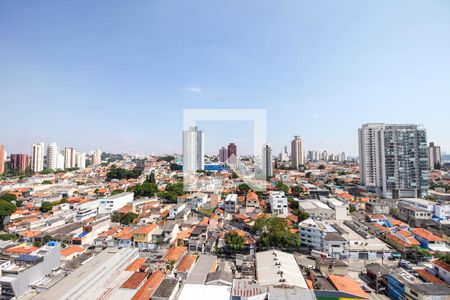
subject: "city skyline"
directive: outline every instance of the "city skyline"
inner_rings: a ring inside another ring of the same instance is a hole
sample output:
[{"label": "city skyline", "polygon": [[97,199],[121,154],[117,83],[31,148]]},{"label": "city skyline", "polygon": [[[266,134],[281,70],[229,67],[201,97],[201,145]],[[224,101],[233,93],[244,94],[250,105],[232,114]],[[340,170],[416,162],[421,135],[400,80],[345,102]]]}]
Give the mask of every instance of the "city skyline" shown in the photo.
[{"label": "city skyline", "polygon": [[[336,3],[332,1],[287,4],[282,7],[272,2],[261,5],[251,3],[223,2],[216,5],[200,0],[199,5],[137,2],[132,4],[115,3],[106,7],[97,2],[86,6],[78,4],[74,7],[60,3],[51,3],[52,10],[43,2],[24,5],[14,2],[0,4],[0,38],[2,42],[0,81],[2,110],[12,112],[3,116],[5,124],[15,124],[0,130],[0,139],[9,153],[23,153],[32,143],[57,141],[63,145],[74,145],[83,150],[95,149],[99,146],[107,152],[148,153],[180,153],[182,146],[178,136],[182,126],[182,113],[184,108],[267,108],[268,138],[276,154],[298,133],[305,142],[304,149],[326,149],[331,152],[357,153],[357,129],[361,124],[370,122],[423,124],[427,128],[428,140],[440,145],[443,151],[450,151],[450,143],[443,125],[449,106],[450,41],[442,37],[450,36],[450,21],[444,12],[450,8],[450,3],[437,1],[432,3],[378,1],[377,5],[352,2]],[[210,136],[209,144],[218,144],[214,136]]]}]

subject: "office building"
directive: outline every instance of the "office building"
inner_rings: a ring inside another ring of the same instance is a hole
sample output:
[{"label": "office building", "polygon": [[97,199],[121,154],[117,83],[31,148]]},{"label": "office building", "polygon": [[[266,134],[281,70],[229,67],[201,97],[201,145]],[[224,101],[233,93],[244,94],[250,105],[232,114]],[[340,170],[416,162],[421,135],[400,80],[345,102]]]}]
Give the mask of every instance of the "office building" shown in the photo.
[{"label": "office building", "polygon": [[285,162],[289,160],[289,155],[287,150],[287,146],[285,146],[283,151],[280,154],[280,161]]},{"label": "office building", "polygon": [[1,145],[0,143],[0,174],[1,176],[4,172],[5,158],[5,154],[4,145]]},{"label": "office building", "polygon": [[428,152],[428,160],[429,168],[431,169],[435,169],[440,168],[442,160],[441,151],[441,150],[440,146],[436,146],[433,141],[429,143]]},{"label": "office building", "polygon": [[41,172],[44,168],[44,144],[42,141],[41,143],[33,144],[32,147],[31,163],[31,167],[34,172]]},{"label": "office building", "polygon": [[204,170],[204,135],[203,131],[197,130],[197,127],[190,127],[189,130],[183,131],[183,172],[188,173],[194,173],[198,170]]},{"label": "office building", "polygon": [[219,162],[223,163],[227,162],[228,156],[228,152],[227,148],[223,147],[220,150],[219,148],[219,152],[218,156]]},{"label": "office building", "polygon": [[52,143],[48,145],[47,152],[47,167],[52,170],[56,170],[57,169],[58,161],[58,153],[59,153],[57,144],[56,143]]},{"label": "office building", "polygon": [[292,168],[297,169],[299,169],[299,165],[300,166],[304,164],[304,160],[303,143],[300,137],[301,136],[295,136],[291,143],[291,160]]},{"label": "office building", "polygon": [[64,169],[64,154],[60,151],[58,151],[57,158],[57,169],[62,170]]},{"label": "office building", "polygon": [[64,168],[66,169],[71,168],[75,168],[76,166],[77,161],[76,158],[76,150],[73,148],[65,148],[64,151]]},{"label": "office building", "polygon": [[375,191],[386,198],[393,199],[404,197],[420,197],[425,196],[428,188],[428,168],[427,147],[426,130],[417,125],[411,124],[389,124],[374,123],[370,124],[365,124],[358,130],[359,138],[359,146],[360,174],[361,184]]},{"label": "office building", "polygon": [[273,177],[273,173],[272,156],[272,148],[270,144],[266,144],[263,146],[262,161],[262,167],[263,173],[267,179]]},{"label": "office building", "polygon": [[228,163],[232,164],[236,164],[237,158],[237,147],[234,143],[230,143],[228,146]]},{"label": "office building", "polygon": [[31,157],[29,155],[25,154],[11,154],[10,157],[10,169],[16,171],[20,173],[24,173],[30,166],[31,161]]}]

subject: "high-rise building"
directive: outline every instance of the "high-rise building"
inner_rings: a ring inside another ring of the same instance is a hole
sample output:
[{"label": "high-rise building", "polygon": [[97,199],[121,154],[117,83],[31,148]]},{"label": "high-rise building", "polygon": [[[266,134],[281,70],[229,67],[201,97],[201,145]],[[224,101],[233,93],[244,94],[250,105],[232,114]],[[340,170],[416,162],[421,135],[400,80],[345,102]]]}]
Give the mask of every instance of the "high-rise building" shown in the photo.
[{"label": "high-rise building", "polygon": [[231,164],[236,164],[237,160],[237,148],[236,144],[232,143],[231,142],[228,146],[227,151],[228,149],[228,160],[227,162]]},{"label": "high-rise building", "polygon": [[339,156],[339,161],[341,162],[345,162],[346,160],[346,156],[345,152],[341,152]]},{"label": "high-rise building", "polygon": [[80,169],[81,170],[86,168],[86,153],[82,152],[76,154],[76,167]]},{"label": "high-rise building", "polygon": [[428,152],[428,164],[430,169],[435,169],[439,167],[441,165],[442,161],[441,150],[440,146],[436,146],[433,141],[429,143]]},{"label": "high-rise building", "polygon": [[44,168],[44,144],[42,141],[41,143],[33,144],[32,147],[31,163],[31,167],[34,172],[41,172]]},{"label": "high-rise building", "polygon": [[10,166],[11,170],[15,170],[19,172],[20,173],[24,173],[30,166],[31,161],[31,157],[29,155],[25,154],[11,154],[10,157]]},{"label": "high-rise building", "polygon": [[272,155],[272,148],[270,144],[266,144],[263,146],[262,159],[262,166],[263,174],[264,172],[266,178],[269,178],[273,177]]},{"label": "high-rise building", "polygon": [[48,145],[47,152],[47,167],[50,169],[55,170],[57,169],[58,159],[58,147],[56,143],[52,143]]},{"label": "high-rise building", "polygon": [[297,169],[299,169],[299,165],[300,166],[304,164],[304,160],[303,143],[299,135],[295,136],[294,135],[294,140],[292,140],[291,145],[291,162],[292,168]]},{"label": "high-rise building", "polygon": [[0,143],[0,174],[1,176],[4,172],[5,158],[5,152],[4,145],[1,145]]},{"label": "high-rise building", "polygon": [[284,162],[289,160],[289,155],[287,150],[287,146],[285,146],[283,151],[280,154],[280,161]]},{"label": "high-rise building", "polygon": [[219,148],[219,152],[218,156],[219,162],[223,163],[227,162],[228,156],[228,152],[227,148],[223,147],[220,150]]},{"label": "high-rise building", "polygon": [[190,127],[189,130],[183,131],[183,171],[186,173],[193,173],[199,170],[204,170],[204,135],[203,131],[197,130],[197,127]]},{"label": "high-rise building", "polygon": [[392,124],[372,123],[370,124],[365,124],[358,130],[359,140],[359,144],[360,174],[361,184],[369,188],[373,188],[376,192],[387,198],[391,199],[413,197],[421,197],[426,194],[428,187],[428,166],[426,130],[417,125],[411,124]]},{"label": "high-rise building", "polygon": [[100,149],[97,149],[92,155],[92,163],[93,165],[97,165],[101,164],[101,155],[102,153]]},{"label": "high-rise building", "polygon": [[65,169],[70,168],[75,168],[76,166],[77,161],[76,158],[76,150],[73,148],[65,148],[64,151],[64,167]]}]

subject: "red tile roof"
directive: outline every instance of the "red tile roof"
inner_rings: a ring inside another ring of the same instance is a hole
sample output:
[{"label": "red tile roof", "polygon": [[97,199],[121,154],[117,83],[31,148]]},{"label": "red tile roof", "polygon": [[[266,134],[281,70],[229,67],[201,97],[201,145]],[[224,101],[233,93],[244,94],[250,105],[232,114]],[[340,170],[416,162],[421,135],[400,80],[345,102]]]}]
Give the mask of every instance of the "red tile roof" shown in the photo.
[{"label": "red tile roof", "polygon": [[425,229],[421,228],[413,228],[414,233],[422,238],[432,242],[440,241],[444,241],[444,239],[440,237]]},{"label": "red tile roof", "polygon": [[177,272],[185,272],[189,271],[196,261],[197,257],[198,256],[190,255],[185,255],[181,260],[177,267]]},{"label": "red tile roof", "polygon": [[347,277],[336,275],[328,275],[329,280],[337,290],[343,292],[363,298],[367,299],[369,296],[368,294],[364,292],[356,281]]},{"label": "red tile roof", "polygon": [[132,289],[137,289],[147,277],[149,274],[150,273],[142,272],[135,272],[122,284],[121,288]]},{"label": "red tile roof", "polygon": [[146,260],[146,258],[136,258],[126,269],[126,271],[130,271],[134,272],[138,270],[144,264]]},{"label": "red tile roof", "polygon": [[419,276],[421,278],[425,281],[431,283],[443,285],[446,285],[446,283],[440,279],[433,275],[427,271],[423,269],[416,269],[415,271]]},{"label": "red tile roof", "polygon": [[157,271],[150,276],[144,284],[136,293],[131,299],[132,300],[146,300],[150,299],[164,278],[164,273],[161,271]]},{"label": "red tile roof", "polygon": [[74,245],[66,248],[61,251],[61,255],[63,256],[67,256],[71,255],[75,253],[81,253],[85,252],[85,248],[82,248],[84,247]]},{"label": "red tile roof", "polygon": [[450,272],[450,264],[448,264],[441,260],[436,260],[432,262],[434,263],[433,264],[447,271],[448,272]]},{"label": "red tile roof", "polygon": [[162,259],[162,261],[167,262],[172,261],[172,260],[177,262],[183,256],[187,249],[186,247],[177,246],[173,246],[165,253]]}]

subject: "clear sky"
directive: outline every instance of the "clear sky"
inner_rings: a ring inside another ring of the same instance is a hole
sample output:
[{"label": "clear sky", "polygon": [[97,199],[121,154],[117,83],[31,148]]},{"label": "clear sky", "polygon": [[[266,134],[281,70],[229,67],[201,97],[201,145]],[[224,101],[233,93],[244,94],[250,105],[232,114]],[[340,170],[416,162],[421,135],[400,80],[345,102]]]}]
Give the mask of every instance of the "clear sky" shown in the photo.
[{"label": "clear sky", "polygon": [[[357,153],[357,128],[365,122],[420,123],[428,130],[428,138],[450,151],[450,1],[417,0],[331,1],[310,0],[284,1],[237,0],[171,1],[167,0],[137,1],[0,1],[0,143],[5,144],[7,152],[29,152],[32,142],[57,142],[62,146],[73,146],[84,151],[99,148],[109,151],[168,153],[181,150],[182,113],[184,108],[266,108],[268,116],[268,138],[277,154],[297,133],[304,139],[305,149],[326,149],[331,152]],[[205,128],[208,152],[216,153],[219,146],[243,139],[251,129],[247,126],[237,136],[216,134],[220,128],[212,126],[213,135]]]}]

